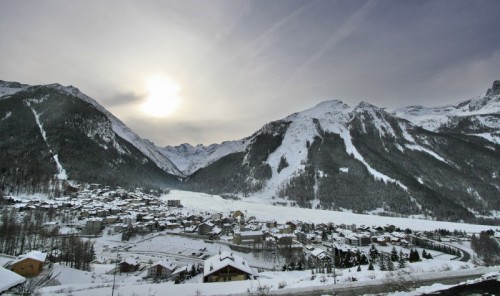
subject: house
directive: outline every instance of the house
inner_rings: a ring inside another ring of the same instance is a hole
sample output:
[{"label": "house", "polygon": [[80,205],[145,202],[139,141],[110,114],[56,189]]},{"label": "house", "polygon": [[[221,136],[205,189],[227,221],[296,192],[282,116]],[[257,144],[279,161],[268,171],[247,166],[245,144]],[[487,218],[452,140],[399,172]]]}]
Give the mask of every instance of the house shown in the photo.
[{"label": "house", "polygon": [[124,259],[120,262],[119,267],[120,265],[120,272],[133,272],[138,270],[140,265],[140,264],[135,258],[131,257]]},{"label": "house", "polygon": [[204,273],[203,282],[215,282],[236,281],[252,279],[258,276],[258,272],[250,267],[245,259],[228,252],[222,252],[204,261]]},{"label": "house", "polygon": [[198,234],[201,235],[208,235],[211,231],[214,226],[211,222],[206,222],[198,225]]},{"label": "house", "polygon": [[25,282],[26,280],[25,278],[16,273],[6,269],[2,267],[0,267],[0,294],[7,291],[12,288]]},{"label": "house", "polygon": [[170,277],[177,267],[178,266],[174,263],[170,261],[161,261],[152,265],[148,270],[148,276],[157,279],[167,279]]},{"label": "house", "polygon": [[48,254],[37,251],[33,251],[20,256],[10,264],[10,269],[16,273],[22,276],[26,277],[30,277],[37,276],[42,270]]},{"label": "house", "polygon": [[311,256],[318,261],[331,261],[332,258],[331,257],[327,252],[321,249],[317,248],[315,248],[315,249],[311,251]]}]

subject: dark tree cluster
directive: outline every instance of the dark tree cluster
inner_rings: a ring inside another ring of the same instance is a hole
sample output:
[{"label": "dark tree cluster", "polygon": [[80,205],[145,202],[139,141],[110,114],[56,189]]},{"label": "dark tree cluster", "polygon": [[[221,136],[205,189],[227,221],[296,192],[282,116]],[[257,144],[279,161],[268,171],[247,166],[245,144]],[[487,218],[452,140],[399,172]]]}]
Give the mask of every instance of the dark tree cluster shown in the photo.
[{"label": "dark tree cluster", "polygon": [[474,234],[471,239],[471,248],[475,251],[477,255],[484,263],[484,264],[488,266],[500,264],[500,245],[491,234],[493,231],[489,232],[487,231],[482,231],[478,237]]},{"label": "dark tree cluster", "polygon": [[48,253],[50,261],[63,263],[77,269],[89,270],[89,263],[95,259],[95,254],[93,245],[89,240],[85,241],[75,235],[65,236],[59,235],[59,231],[58,226],[49,230],[43,227],[44,222],[48,221],[49,215],[57,215],[57,213],[45,212],[38,210],[24,212],[22,216],[18,211],[6,208],[1,212],[0,235],[0,253],[3,253],[16,256],[33,250],[42,251]]}]

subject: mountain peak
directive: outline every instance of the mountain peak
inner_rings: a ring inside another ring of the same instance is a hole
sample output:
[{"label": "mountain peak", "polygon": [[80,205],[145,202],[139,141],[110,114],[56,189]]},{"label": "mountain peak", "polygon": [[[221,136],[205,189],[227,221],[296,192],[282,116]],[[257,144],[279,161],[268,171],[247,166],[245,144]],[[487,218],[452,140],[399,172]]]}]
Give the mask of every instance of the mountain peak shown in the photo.
[{"label": "mountain peak", "polygon": [[492,87],[487,90],[486,96],[499,96],[500,94],[500,80],[495,80],[493,83]]},{"label": "mountain peak", "polygon": [[364,101],[361,101],[355,108],[356,111],[363,110],[380,110],[382,109],[374,105]]}]

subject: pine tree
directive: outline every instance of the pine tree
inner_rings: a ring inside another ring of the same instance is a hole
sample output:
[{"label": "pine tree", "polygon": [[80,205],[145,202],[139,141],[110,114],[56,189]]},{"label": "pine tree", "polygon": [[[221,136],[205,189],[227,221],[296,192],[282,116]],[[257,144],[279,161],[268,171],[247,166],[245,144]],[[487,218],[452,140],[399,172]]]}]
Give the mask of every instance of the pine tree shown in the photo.
[{"label": "pine tree", "polygon": [[368,268],[368,270],[373,271],[374,269],[372,262],[370,262]]},{"label": "pine tree", "polygon": [[379,263],[379,267],[381,271],[385,271],[387,270],[386,265],[384,261],[386,260],[384,260],[384,256],[385,255],[381,254],[379,260],[380,258]]},{"label": "pine tree", "polygon": [[387,260],[387,270],[391,271],[395,270],[394,262],[391,260]]},{"label": "pine tree", "polygon": [[427,251],[426,253],[425,249],[423,249],[422,254],[422,258],[428,259],[427,258]]},{"label": "pine tree", "polygon": [[376,258],[378,257],[379,253],[375,246],[372,244],[370,249],[369,252],[370,260],[371,262],[375,262]]},{"label": "pine tree", "polygon": [[358,264],[357,272],[360,272],[361,270],[360,264],[359,266]]},{"label": "pine tree", "polygon": [[415,262],[421,261],[420,256],[417,250],[415,250],[414,254],[415,252]]},{"label": "pine tree", "polygon": [[391,261],[395,262],[399,260],[398,254],[396,249],[394,246],[391,252]]}]

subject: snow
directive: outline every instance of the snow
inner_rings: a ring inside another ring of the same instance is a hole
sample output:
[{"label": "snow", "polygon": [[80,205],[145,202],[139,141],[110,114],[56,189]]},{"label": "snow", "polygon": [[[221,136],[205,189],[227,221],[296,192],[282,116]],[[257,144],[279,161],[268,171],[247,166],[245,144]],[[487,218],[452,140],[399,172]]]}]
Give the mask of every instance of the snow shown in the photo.
[{"label": "snow", "polygon": [[365,225],[368,219],[371,224],[380,226],[389,225],[394,225],[403,229],[408,228],[418,231],[432,231],[439,228],[450,229],[461,229],[469,233],[478,233],[491,228],[492,226],[461,223],[416,219],[357,214],[354,213],[293,207],[287,207],[285,211],[282,206],[274,206],[268,203],[260,202],[252,196],[241,200],[228,200],[224,199],[219,196],[185,191],[173,190],[167,195],[162,196],[163,200],[174,199],[179,199],[185,208],[201,212],[228,212],[236,210],[247,211],[249,216],[255,216],[258,220],[271,221],[275,220],[279,223],[283,223],[296,220],[298,216],[302,221],[312,223],[325,223],[332,222],[336,224],[349,224]]},{"label": "snow", "polygon": [[34,108],[30,106],[31,102],[27,101],[28,107],[29,105],[33,113],[37,124],[40,130],[42,137],[50,151],[53,156],[53,158],[56,163],[58,173],[56,177],[60,180],[67,180],[68,176],[65,169],[63,167],[59,161],[58,156],[58,154],[54,154],[48,142],[47,138],[46,133],[43,128],[39,115],[34,109]]},{"label": "snow", "polygon": [[0,98],[6,98],[20,91],[22,91],[28,88],[29,86],[30,85],[21,84],[13,85],[13,83],[11,83],[3,81],[0,80]]},{"label": "snow", "polygon": [[345,167],[341,167],[340,169],[339,167],[339,171],[343,173],[348,173],[349,172],[349,168]]},{"label": "snow", "polygon": [[9,118],[12,114],[13,113],[9,111],[7,112],[6,113],[4,117],[0,119],[0,122]]},{"label": "snow", "polygon": [[15,286],[19,284],[24,283],[26,279],[23,277],[13,272],[2,267],[0,267],[0,294],[2,294],[2,292],[6,291]]},{"label": "snow", "polygon": [[35,260],[42,262],[46,262],[45,261],[47,257],[47,254],[39,251],[33,251],[26,254],[19,256],[17,259],[10,263],[11,265],[29,258]]},{"label": "snow", "polygon": [[185,175],[190,175],[199,169],[207,166],[225,156],[230,154],[245,151],[250,142],[250,140],[246,138],[241,140],[224,142],[220,144],[214,144],[207,146],[201,145],[193,146],[188,143],[177,146],[170,146],[160,149],[160,152],[173,162]]},{"label": "snow", "polygon": [[[474,119],[482,126],[496,129],[500,128],[500,123],[493,114],[500,114],[500,101],[498,95],[487,96],[477,97],[465,102],[454,105],[449,105],[434,107],[412,106],[388,111],[396,116],[407,120],[418,126],[430,131],[435,131],[449,123],[455,118],[470,116],[474,116]],[[497,144],[500,142],[499,136],[496,136],[492,133],[477,134],[477,135]]]},{"label": "snow", "polygon": [[414,150],[424,152],[430,155],[440,161],[446,163],[448,163],[445,159],[436,153],[427,148],[421,146],[416,144],[409,144],[405,145],[407,149]]}]

